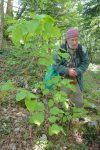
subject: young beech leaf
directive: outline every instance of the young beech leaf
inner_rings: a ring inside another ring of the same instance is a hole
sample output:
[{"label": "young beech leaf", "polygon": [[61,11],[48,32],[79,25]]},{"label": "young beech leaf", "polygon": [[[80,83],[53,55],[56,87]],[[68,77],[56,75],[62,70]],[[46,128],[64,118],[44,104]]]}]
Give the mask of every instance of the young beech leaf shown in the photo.
[{"label": "young beech leaf", "polygon": [[36,113],[34,113],[30,118],[30,123],[33,123],[39,126],[41,125],[42,122],[43,124],[44,118],[44,113],[40,112]]},{"label": "young beech leaf", "polygon": [[55,134],[57,134],[57,135],[61,132],[65,133],[64,132],[64,131],[62,127],[57,125],[58,124],[54,124],[51,126],[49,126],[49,135],[51,136]]},{"label": "young beech leaf", "polygon": [[55,116],[51,116],[47,119],[49,119],[49,122],[54,123],[59,119],[59,118]]},{"label": "young beech leaf", "polygon": [[37,97],[38,96],[26,90],[22,89],[21,91],[20,89],[20,92],[16,94],[16,101],[20,101],[26,98],[31,99],[31,98],[35,98],[36,100]]},{"label": "young beech leaf", "polygon": [[44,111],[44,104],[43,103],[36,100],[33,100],[25,99],[25,104],[28,110],[31,111]]}]

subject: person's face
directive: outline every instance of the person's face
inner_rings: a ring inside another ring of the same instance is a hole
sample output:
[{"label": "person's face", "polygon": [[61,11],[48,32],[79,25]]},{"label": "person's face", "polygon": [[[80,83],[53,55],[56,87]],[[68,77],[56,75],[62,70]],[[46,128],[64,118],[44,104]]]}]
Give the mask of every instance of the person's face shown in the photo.
[{"label": "person's face", "polygon": [[68,38],[67,41],[68,44],[71,49],[76,49],[78,46],[78,37],[74,37],[72,38]]}]

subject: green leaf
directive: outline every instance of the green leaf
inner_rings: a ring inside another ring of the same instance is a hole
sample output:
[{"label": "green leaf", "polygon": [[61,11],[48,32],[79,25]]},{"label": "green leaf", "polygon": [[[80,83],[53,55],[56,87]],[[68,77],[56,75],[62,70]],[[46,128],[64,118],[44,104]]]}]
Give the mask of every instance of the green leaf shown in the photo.
[{"label": "green leaf", "polygon": [[[54,34],[55,33],[51,31],[54,30],[56,28],[52,25],[54,24],[54,20],[53,20],[50,18],[46,18],[45,21],[44,26],[44,30],[45,36],[50,37],[52,37]],[[60,29],[56,30],[58,31]],[[57,32],[56,32],[56,33],[57,33]]]},{"label": "green leaf", "polygon": [[49,59],[45,58],[39,58],[39,63],[46,66],[50,66],[52,64],[53,60],[50,61]]},{"label": "green leaf", "polygon": [[64,58],[66,59],[64,60],[68,60],[66,61],[70,60],[70,56],[69,53],[63,53],[59,52],[59,55]]},{"label": "green leaf", "polygon": [[68,88],[75,92],[76,90],[76,86],[72,84],[69,83],[67,86]]},{"label": "green leaf", "polygon": [[48,103],[49,107],[52,107],[54,105],[54,101],[53,100],[49,100]]},{"label": "green leaf", "polygon": [[64,85],[68,86],[69,84],[69,82],[73,81],[70,79],[62,79],[61,84]]},{"label": "green leaf", "polygon": [[49,15],[45,15],[44,17],[44,21],[47,22],[51,23],[49,24],[54,24],[55,20],[50,16]]},{"label": "green leaf", "polygon": [[26,98],[28,99],[35,98],[35,99],[38,98],[36,95],[26,90],[22,89],[21,91],[20,89],[20,92],[16,94],[16,101],[18,101],[22,100]]},{"label": "green leaf", "polygon": [[65,92],[61,91],[60,92],[56,92],[54,96],[55,101],[59,102],[63,102],[66,101],[67,96]]},{"label": "green leaf", "polygon": [[15,89],[15,88],[11,81],[9,79],[5,84],[1,86],[1,90],[4,91],[10,91]]},{"label": "green leaf", "polygon": [[36,110],[37,106],[37,101],[35,100],[36,101],[30,100],[25,99],[25,104],[27,108],[29,111],[33,111]]},{"label": "green leaf", "polygon": [[12,38],[13,42],[16,46],[17,47],[21,46],[20,45],[20,40],[24,39],[23,38],[22,28],[21,30],[20,26],[16,25],[18,26],[14,26],[16,27],[12,30]]},{"label": "green leaf", "polygon": [[35,19],[33,20],[32,20],[28,22],[27,22],[26,26],[27,24],[27,28],[28,32],[35,32],[37,29],[40,23],[40,21],[36,19]]},{"label": "green leaf", "polygon": [[53,24],[52,22],[47,22],[44,24],[45,31],[47,34],[51,34],[50,33],[51,28],[52,30]]},{"label": "green leaf", "polygon": [[60,93],[56,93],[54,96],[54,99],[58,102],[60,102],[61,98],[62,98]]},{"label": "green leaf", "polygon": [[83,108],[80,108],[74,107],[73,110],[74,113],[80,113],[85,114],[83,113],[87,114],[89,112],[87,111]]},{"label": "green leaf", "polygon": [[63,117],[63,122],[66,122],[68,120],[66,116]]},{"label": "green leaf", "polygon": [[68,120],[72,119],[73,117],[73,116],[68,114],[67,116],[66,116]]},{"label": "green leaf", "polygon": [[51,116],[48,118],[49,122],[54,123],[55,123],[59,118],[55,116]]},{"label": "green leaf", "polygon": [[27,95],[26,97],[30,99],[31,98],[37,99],[38,97],[38,96],[28,91],[26,91]]},{"label": "green leaf", "polygon": [[20,101],[26,98],[27,94],[26,91],[22,90],[24,91],[20,91],[20,92],[16,94],[16,101]]},{"label": "green leaf", "polygon": [[65,133],[64,132],[64,131],[62,127],[57,125],[58,124],[54,124],[51,126],[49,126],[49,135],[51,136],[55,134],[57,135],[61,132]]},{"label": "green leaf", "polygon": [[54,107],[50,109],[50,113],[54,115],[56,115],[60,113],[60,109],[56,107]]},{"label": "green leaf", "polygon": [[42,102],[38,102],[37,105],[37,110],[39,111],[43,111],[45,108],[43,103]]},{"label": "green leaf", "polygon": [[56,25],[54,29],[56,33],[57,38],[58,37],[62,36],[61,35],[60,29],[59,29]]},{"label": "green leaf", "polygon": [[36,14],[34,17],[34,19],[42,20],[46,15],[45,14],[41,14],[41,15]]},{"label": "green leaf", "polygon": [[59,28],[55,26],[56,27],[53,27],[50,33],[51,33],[51,37],[60,37],[61,36],[60,29]]},{"label": "green leaf", "polygon": [[31,111],[43,111],[44,109],[44,104],[41,102],[34,100],[29,100],[25,99],[25,104],[28,110]]},{"label": "green leaf", "polygon": [[41,125],[42,122],[43,124],[44,118],[44,113],[40,112],[36,113],[34,113],[30,118],[30,123],[33,123],[39,126]]},{"label": "green leaf", "polygon": [[49,94],[50,91],[48,89],[44,89],[42,93],[44,94],[42,95],[45,95]]},{"label": "green leaf", "polygon": [[67,109],[68,111],[69,106],[70,105],[66,102],[63,103],[65,109]]}]

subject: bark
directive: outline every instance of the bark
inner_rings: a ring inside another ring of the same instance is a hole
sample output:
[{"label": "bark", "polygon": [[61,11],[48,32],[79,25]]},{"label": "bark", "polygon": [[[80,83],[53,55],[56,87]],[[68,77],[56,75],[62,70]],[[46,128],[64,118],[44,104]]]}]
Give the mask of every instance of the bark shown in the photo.
[{"label": "bark", "polygon": [[10,16],[13,16],[13,0],[8,0],[7,5],[7,7],[6,14]]},{"label": "bark", "polygon": [[4,0],[0,0],[0,51],[3,47],[3,31],[4,17]]}]

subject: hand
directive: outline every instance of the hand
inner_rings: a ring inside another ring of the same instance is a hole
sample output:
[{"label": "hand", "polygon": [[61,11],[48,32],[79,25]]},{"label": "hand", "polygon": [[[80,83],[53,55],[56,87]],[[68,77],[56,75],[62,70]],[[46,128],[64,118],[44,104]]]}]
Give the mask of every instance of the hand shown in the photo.
[{"label": "hand", "polygon": [[75,78],[77,75],[76,69],[74,68],[69,68],[69,76],[73,78]]}]

